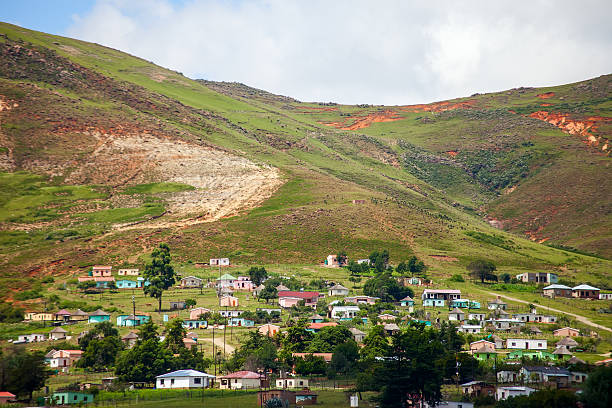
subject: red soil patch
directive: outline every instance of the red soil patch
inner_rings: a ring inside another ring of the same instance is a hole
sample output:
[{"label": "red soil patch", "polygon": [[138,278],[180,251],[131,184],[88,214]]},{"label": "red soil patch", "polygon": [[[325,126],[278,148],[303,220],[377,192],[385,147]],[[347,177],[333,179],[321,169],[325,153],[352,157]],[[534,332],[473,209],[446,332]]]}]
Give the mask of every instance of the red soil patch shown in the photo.
[{"label": "red soil patch", "polygon": [[543,103],[539,105],[542,107],[546,107],[551,106],[554,104],[547,103]]},{"label": "red soil patch", "polygon": [[399,108],[404,111],[416,113],[421,112],[440,112],[457,109],[468,109],[473,108],[476,101],[474,100],[469,100],[461,102],[453,103],[447,101],[428,104],[409,105]]},{"label": "red soil patch", "polygon": [[354,117],[354,122],[350,125],[346,126],[346,121],[342,122],[318,122],[326,126],[332,126],[342,130],[355,130],[369,127],[371,124],[375,123],[395,121],[403,119],[402,117],[397,116],[397,112],[390,110],[379,112]]},{"label": "red soil patch", "polygon": [[541,120],[552,124],[568,134],[581,136],[585,138],[584,142],[591,146],[599,147],[602,144],[601,151],[608,153],[609,144],[608,140],[599,136],[592,134],[597,131],[598,126],[603,122],[612,122],[612,118],[597,116],[589,117],[583,120],[575,120],[570,118],[568,114],[556,113],[544,111],[538,111],[530,114],[529,117]]},{"label": "red soil patch", "polygon": [[548,92],[546,93],[542,93],[535,96],[541,99],[547,99],[551,98],[555,96],[555,93],[553,92]]},{"label": "red soil patch", "polygon": [[449,156],[454,157],[455,157],[459,154],[458,153],[457,151],[448,151],[446,152]]}]

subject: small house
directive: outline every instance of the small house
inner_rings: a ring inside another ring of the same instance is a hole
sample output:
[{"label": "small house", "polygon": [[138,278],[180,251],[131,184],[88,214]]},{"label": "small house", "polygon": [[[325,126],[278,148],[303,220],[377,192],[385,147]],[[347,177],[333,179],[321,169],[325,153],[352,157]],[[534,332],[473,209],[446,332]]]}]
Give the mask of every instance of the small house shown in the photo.
[{"label": "small house", "polygon": [[459,309],[457,307],[450,312],[449,313],[449,320],[452,321],[463,321],[465,317],[465,313]]},{"label": "small house", "polygon": [[520,373],[513,371],[503,370],[497,372],[497,381],[501,383],[514,383],[519,382],[521,378]]},{"label": "small house", "polygon": [[231,296],[222,296],[219,300],[219,305],[222,307],[238,307],[239,305],[239,300],[237,297]]},{"label": "small house", "polygon": [[138,326],[148,322],[150,319],[150,315],[140,314],[135,315],[132,314],[128,315],[119,315],[116,320],[118,326],[124,327],[129,327]]},{"label": "small house", "polygon": [[482,346],[472,351],[473,357],[481,361],[494,360],[496,357],[497,352],[496,352],[495,348],[491,346],[490,342],[484,342]]},{"label": "small house", "polygon": [[557,322],[557,316],[551,315],[536,315],[534,321],[538,323],[542,323],[553,324]]},{"label": "small house", "polygon": [[97,277],[108,277],[112,276],[112,266],[93,266],[92,269],[92,275],[90,276]]},{"label": "small house", "polygon": [[137,341],[139,337],[135,332],[131,331],[129,333],[121,337],[122,342],[126,345],[127,348],[130,348],[134,346]]},{"label": "small house", "polygon": [[508,331],[512,329],[519,329],[525,325],[525,323],[517,319],[511,318],[512,319],[506,318],[500,318],[496,319],[490,319],[486,321],[493,326],[497,330],[504,331]]},{"label": "small house", "polygon": [[571,382],[574,384],[581,384],[585,382],[588,377],[588,374],[580,372],[571,372]]},{"label": "small house", "polygon": [[190,314],[189,319],[194,320],[199,320],[201,315],[208,313],[211,313],[211,310],[203,307],[197,307],[190,310]]},{"label": "small house", "polygon": [[572,288],[565,285],[557,284],[553,284],[543,288],[543,295],[547,297],[553,298],[560,297],[568,297],[566,298],[572,297]]},{"label": "small house", "polygon": [[290,291],[290,289],[284,285],[280,284],[275,288],[278,291],[276,292],[286,291]]},{"label": "small house", "polygon": [[4,391],[0,392],[0,404],[4,404],[17,401],[16,400],[16,396],[9,392]]},{"label": "small house", "polygon": [[209,261],[210,266],[223,266],[225,267],[230,266],[230,259],[228,258],[211,258]]},{"label": "small house", "polygon": [[52,400],[54,405],[84,404],[91,403],[95,400],[93,394],[81,392],[66,390],[58,390],[52,394]]},{"label": "small house", "polygon": [[228,326],[239,327],[254,327],[255,323],[253,320],[246,319],[242,317],[232,317],[227,321]]},{"label": "small house", "polygon": [[344,298],[344,302],[346,303],[363,304],[374,305],[377,301],[381,300],[379,299],[381,298],[362,295],[356,295],[358,296],[346,297]]},{"label": "small house", "polygon": [[116,285],[118,289],[135,289],[139,288],[138,281],[131,280],[125,279],[120,279],[116,281]]},{"label": "small house", "polygon": [[285,308],[289,308],[296,305],[301,301],[304,301],[305,306],[316,307],[318,301],[321,296],[318,292],[306,291],[278,291],[278,301],[280,306]]},{"label": "small house", "polygon": [[216,280],[217,282],[217,287],[220,288],[228,288],[233,289],[234,285],[234,281],[236,281],[235,277],[231,275],[226,273],[221,276]]},{"label": "small house", "polygon": [[17,341],[18,342],[29,343],[46,341],[48,337],[44,334],[32,333],[34,334],[19,335]]},{"label": "small house", "polygon": [[457,331],[460,332],[468,334],[477,334],[481,332],[482,328],[480,325],[469,325],[465,324],[458,327]]},{"label": "small house", "polygon": [[68,332],[64,329],[60,327],[56,327],[50,331],[49,334],[49,339],[52,340],[62,340],[66,339],[67,335]]},{"label": "small house", "polygon": [[307,378],[297,377],[283,377],[276,379],[276,388],[307,388],[309,385],[309,381]]},{"label": "small house", "polygon": [[180,288],[188,289],[189,288],[198,288],[202,287],[203,283],[203,280],[197,277],[193,276],[189,276],[182,278],[180,282]]},{"label": "small house", "polygon": [[421,295],[422,300],[431,299],[445,300],[448,301],[461,298],[461,290],[445,289],[425,289]]},{"label": "small house", "polygon": [[223,317],[229,318],[234,317],[239,317],[245,311],[241,310],[219,310],[219,312],[218,313]]},{"label": "small house", "polygon": [[495,400],[504,400],[508,398],[513,397],[525,395],[529,395],[537,390],[529,387],[523,386],[499,386],[496,390]]},{"label": "small house", "polygon": [[565,327],[553,331],[553,335],[559,337],[576,337],[580,336],[580,330],[573,328],[569,327]]},{"label": "small house", "polygon": [[506,348],[509,349],[534,350],[547,350],[547,339],[528,339],[508,338],[506,341]]},{"label": "small house", "polygon": [[589,299],[599,299],[600,289],[586,284],[582,284],[572,288],[572,297],[576,298]]},{"label": "small house", "polygon": [[69,320],[70,321],[84,321],[89,319],[89,314],[85,312],[78,308],[75,312],[70,315]]},{"label": "small house", "polygon": [[495,389],[494,385],[489,384],[483,381],[469,381],[471,382],[461,384],[462,394],[469,397],[491,396],[495,394]]},{"label": "small house", "polygon": [[468,320],[475,320],[481,322],[483,322],[486,318],[486,314],[482,313],[469,313],[468,316]]},{"label": "small house", "polygon": [[506,310],[507,306],[507,303],[503,302],[499,296],[497,298],[489,302],[488,301],[487,308],[490,310]]},{"label": "small house", "polygon": [[565,345],[561,345],[554,350],[552,354],[560,361],[565,361],[569,360],[572,356],[572,354]]},{"label": "small house", "polygon": [[556,347],[564,346],[568,349],[570,350],[578,346],[579,344],[577,341],[572,338],[568,336],[567,336],[555,343]]},{"label": "small house", "polygon": [[384,313],[377,316],[377,319],[381,321],[395,321],[397,318],[397,316],[388,313]]},{"label": "small house", "polygon": [[496,346],[494,342],[493,342],[482,339],[482,340],[475,341],[470,343],[470,351],[472,352],[486,345],[491,348],[494,352],[496,348]]},{"label": "small house", "polygon": [[168,373],[162,375],[156,376],[156,389],[190,389],[207,388],[211,386],[214,381],[215,376],[195,370],[189,369],[179,370]]},{"label": "small house", "polygon": [[83,351],[79,350],[58,350],[54,351],[49,359],[49,364],[51,368],[56,368],[61,369],[64,371],[73,365],[77,361],[81,358]]},{"label": "small house", "polygon": [[523,366],[520,371],[523,379],[526,383],[536,383],[555,384],[557,388],[564,388],[570,385],[571,377],[571,373],[565,368],[553,366]]},{"label": "small house", "polygon": [[383,328],[386,334],[388,335],[392,335],[399,332],[400,331],[400,327],[397,324],[393,323],[387,323],[383,325]]},{"label": "small house", "polygon": [[248,291],[250,292],[254,290],[254,285],[250,278],[251,277],[242,276],[238,276],[238,277],[233,283],[233,288],[234,290],[243,291]]},{"label": "small house", "polygon": [[415,302],[414,301],[410,296],[407,296],[400,300],[400,306],[405,307],[413,307]]},{"label": "small house", "polygon": [[65,309],[61,309],[61,310],[54,314],[54,320],[59,321],[69,321],[69,319],[71,315],[71,313]]},{"label": "small house", "polygon": [[88,319],[88,323],[99,323],[105,321],[109,321],[111,315],[108,313],[100,309],[97,310],[89,314]]},{"label": "small house", "polygon": [[327,256],[324,262],[324,266],[329,267],[340,267],[345,265],[347,261],[347,258],[342,259],[338,259],[337,255],[333,254]]},{"label": "small house", "polygon": [[259,333],[260,333],[265,336],[272,337],[276,335],[276,334],[280,332],[280,326],[268,323],[263,325],[258,328]]},{"label": "small house", "polygon": [[360,308],[357,306],[333,306],[330,315],[331,318],[341,320],[352,320],[355,316],[356,318],[359,312],[360,312]]},{"label": "small house", "polygon": [[265,286],[262,284],[260,284],[260,285],[254,288],[253,291],[252,290],[254,296],[259,297],[260,293],[265,289]]},{"label": "small house", "polygon": [[349,293],[349,289],[345,287],[340,284],[335,284],[335,285],[328,289],[328,296],[347,296]]},{"label": "small house", "polygon": [[223,376],[218,377],[220,381],[220,389],[247,389],[260,388],[265,377],[263,375],[250,371],[243,370],[236,372]]},{"label": "small house", "polygon": [[170,301],[169,304],[170,310],[181,310],[186,309],[186,302],[182,300],[177,300],[179,301]]},{"label": "small house", "polygon": [[188,319],[183,321],[183,327],[187,329],[204,329],[208,327],[207,321],[198,319],[192,320],[193,319]]},{"label": "small house", "polygon": [[317,314],[314,314],[308,318],[308,321],[311,323],[319,323],[323,322],[325,318],[324,317]]},{"label": "small house", "polygon": [[428,298],[422,300],[422,305],[425,307],[444,307],[445,305],[445,300],[443,299],[436,299]]},{"label": "small house", "polygon": [[516,279],[524,283],[530,283],[541,284],[545,283],[552,284],[556,284],[558,281],[558,275],[553,273],[545,272],[526,272],[521,274],[515,275]]},{"label": "small house", "polygon": [[353,338],[356,343],[362,343],[366,335],[364,332],[356,328],[349,328],[349,330],[351,333]]},{"label": "small house", "polygon": [[331,327],[336,326],[339,324],[335,322],[324,322],[322,323],[311,323],[307,326],[305,330],[308,331],[312,333],[316,333],[320,331],[323,327]]},{"label": "small house", "polygon": [[139,269],[119,269],[118,271],[118,275],[121,276],[138,276],[139,274]]}]

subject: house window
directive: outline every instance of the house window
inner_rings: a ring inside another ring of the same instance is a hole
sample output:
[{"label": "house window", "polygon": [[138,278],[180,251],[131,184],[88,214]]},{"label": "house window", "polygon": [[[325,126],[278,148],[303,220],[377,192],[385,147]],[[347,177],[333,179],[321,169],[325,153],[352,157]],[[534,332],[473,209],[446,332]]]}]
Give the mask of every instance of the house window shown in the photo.
[{"label": "house window", "polygon": [[164,385],[164,379],[160,379],[160,385]]},{"label": "house window", "polygon": [[542,347],[542,343],[538,343],[538,347]]},{"label": "house window", "polygon": [[170,385],[174,385],[175,380],[173,379],[169,380],[171,381]]},{"label": "house window", "polygon": [[75,402],[76,401],[78,397],[77,396],[76,394],[74,397]]},{"label": "house window", "polygon": [[512,342],[512,346],[516,346],[516,343],[514,342]]},{"label": "house window", "polygon": [[196,384],[200,385],[202,383],[202,379],[200,378],[194,378],[194,384]]}]

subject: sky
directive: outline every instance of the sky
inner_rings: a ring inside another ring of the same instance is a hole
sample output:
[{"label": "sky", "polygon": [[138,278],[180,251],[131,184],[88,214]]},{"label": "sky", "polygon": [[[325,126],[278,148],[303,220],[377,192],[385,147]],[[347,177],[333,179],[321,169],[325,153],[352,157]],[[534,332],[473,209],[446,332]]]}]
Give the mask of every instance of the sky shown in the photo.
[{"label": "sky", "polygon": [[4,0],[0,9],[0,20],[37,30],[94,42],[124,51],[177,71],[191,78],[238,82],[305,101],[399,105],[430,102],[523,86],[549,86],[573,82],[612,73],[612,1],[580,0],[481,1],[337,0],[54,0]]}]

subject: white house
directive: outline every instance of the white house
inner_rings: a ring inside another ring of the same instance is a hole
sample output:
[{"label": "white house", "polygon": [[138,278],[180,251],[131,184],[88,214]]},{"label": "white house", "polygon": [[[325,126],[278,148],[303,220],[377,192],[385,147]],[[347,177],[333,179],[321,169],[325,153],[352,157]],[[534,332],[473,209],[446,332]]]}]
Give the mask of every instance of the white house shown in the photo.
[{"label": "white house", "polygon": [[230,265],[230,261],[229,258],[211,258],[209,263],[211,267],[212,266],[228,266]]},{"label": "white house", "polygon": [[519,381],[521,377],[519,372],[513,371],[503,370],[497,372],[497,378],[498,382],[503,383],[514,383]]},{"label": "white house", "polygon": [[524,386],[501,386],[496,388],[496,400],[504,400],[510,397],[525,395],[529,395],[536,390],[532,388]]},{"label": "white house", "polygon": [[156,388],[161,389],[178,388],[182,389],[205,388],[211,386],[215,376],[199,371],[188,369],[183,370],[179,370],[161,375],[156,377]]},{"label": "white house", "polygon": [[480,325],[469,325],[465,324],[467,325],[462,325],[458,328],[458,332],[475,334],[480,333],[482,329]]},{"label": "white house", "polygon": [[229,374],[225,376],[219,377],[220,381],[220,389],[248,389],[259,388],[261,384],[261,380],[263,376],[257,373],[243,370]]},{"label": "white house", "polygon": [[340,284],[337,284],[329,288],[328,295],[331,296],[347,296],[349,293],[349,289],[345,287]]},{"label": "white house", "polygon": [[465,313],[459,309],[458,308],[454,308],[449,314],[449,320],[452,321],[463,321],[465,317]]},{"label": "white house", "polygon": [[525,325],[525,322],[520,321],[519,319],[500,318],[498,319],[490,319],[486,321],[495,327],[495,329],[500,330],[508,330],[514,327],[521,327]]},{"label": "white house", "polygon": [[138,276],[139,274],[139,269],[119,269],[118,271],[118,275],[121,276]]},{"label": "white house", "polygon": [[241,310],[219,310],[218,313],[223,317],[230,318],[235,317],[239,317],[245,311]]},{"label": "white house", "polygon": [[79,350],[59,350],[52,353],[49,359],[49,364],[51,368],[56,368],[65,371],[81,358],[83,351]]},{"label": "white house", "polygon": [[52,340],[62,340],[66,339],[67,335],[67,331],[60,327],[55,327],[54,329],[49,332],[49,338]]},{"label": "white house", "polygon": [[333,306],[330,315],[331,318],[336,319],[344,320],[348,319],[352,319],[357,316],[360,310],[359,306]]},{"label": "white house", "polygon": [[547,339],[528,339],[508,338],[506,341],[506,348],[509,349],[534,350],[547,350]]},{"label": "white house", "polygon": [[468,316],[468,320],[476,320],[481,322],[485,320],[486,318],[486,314],[482,313],[469,313]]},{"label": "white house", "polygon": [[276,387],[284,389],[285,388],[301,388],[308,387],[309,381],[307,378],[293,377],[288,377],[286,378],[280,378],[276,379]]},{"label": "white house", "polygon": [[24,342],[28,343],[46,341],[48,337],[44,334],[31,333],[33,334],[19,335],[18,338],[17,342]]}]

